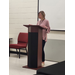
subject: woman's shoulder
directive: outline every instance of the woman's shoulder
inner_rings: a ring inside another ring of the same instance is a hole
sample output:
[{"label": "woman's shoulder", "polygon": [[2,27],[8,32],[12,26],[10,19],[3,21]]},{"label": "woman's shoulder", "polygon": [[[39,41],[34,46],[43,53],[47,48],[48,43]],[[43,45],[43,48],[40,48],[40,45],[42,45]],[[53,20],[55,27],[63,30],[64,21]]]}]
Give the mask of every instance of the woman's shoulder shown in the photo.
[{"label": "woman's shoulder", "polygon": [[46,19],[45,20],[46,22],[50,22]]},{"label": "woman's shoulder", "polygon": [[48,23],[50,22],[46,19],[45,18],[45,23],[49,24]]}]

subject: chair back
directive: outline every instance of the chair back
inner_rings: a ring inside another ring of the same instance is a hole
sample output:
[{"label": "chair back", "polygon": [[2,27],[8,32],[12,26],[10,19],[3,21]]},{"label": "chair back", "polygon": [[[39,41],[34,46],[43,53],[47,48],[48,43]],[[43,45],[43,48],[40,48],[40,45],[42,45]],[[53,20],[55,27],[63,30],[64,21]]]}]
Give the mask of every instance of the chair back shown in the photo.
[{"label": "chair back", "polygon": [[28,33],[24,33],[20,32],[18,36],[18,43],[28,43]]}]

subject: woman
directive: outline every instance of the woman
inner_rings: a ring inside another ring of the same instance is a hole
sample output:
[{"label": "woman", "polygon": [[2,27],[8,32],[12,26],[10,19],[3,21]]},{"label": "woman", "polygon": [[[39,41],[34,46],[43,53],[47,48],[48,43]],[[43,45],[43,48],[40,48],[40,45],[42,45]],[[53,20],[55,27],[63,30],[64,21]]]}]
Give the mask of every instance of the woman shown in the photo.
[{"label": "woman", "polygon": [[39,19],[40,19],[37,23],[37,25],[41,25],[39,26],[46,28],[42,30],[42,66],[44,66],[45,57],[44,48],[45,44],[47,41],[47,33],[51,32],[50,31],[50,28],[49,21],[45,19],[45,15],[44,11],[40,11],[38,14]]},{"label": "woman", "polygon": [[[50,28],[49,21],[45,19],[45,15],[44,11],[40,11],[38,14],[39,19],[40,19],[37,23],[37,25],[41,25],[39,26],[46,28],[42,30],[42,66],[44,66],[45,58],[44,48],[45,44],[47,41],[47,33],[51,32],[50,31]],[[31,25],[30,23],[29,25]]]}]

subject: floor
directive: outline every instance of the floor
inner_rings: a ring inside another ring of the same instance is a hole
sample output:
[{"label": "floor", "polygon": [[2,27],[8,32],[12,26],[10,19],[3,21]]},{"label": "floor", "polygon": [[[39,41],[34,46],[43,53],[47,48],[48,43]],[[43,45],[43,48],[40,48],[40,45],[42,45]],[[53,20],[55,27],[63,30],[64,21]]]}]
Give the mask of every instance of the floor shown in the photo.
[{"label": "floor", "polygon": [[[21,67],[27,65],[27,56],[25,55],[21,55],[21,56],[20,60],[17,54],[10,54],[9,61],[9,75],[32,75],[36,74],[36,70],[35,70],[24,68]],[[48,66],[49,65],[56,64],[58,62],[45,61],[45,66],[44,67]]]}]

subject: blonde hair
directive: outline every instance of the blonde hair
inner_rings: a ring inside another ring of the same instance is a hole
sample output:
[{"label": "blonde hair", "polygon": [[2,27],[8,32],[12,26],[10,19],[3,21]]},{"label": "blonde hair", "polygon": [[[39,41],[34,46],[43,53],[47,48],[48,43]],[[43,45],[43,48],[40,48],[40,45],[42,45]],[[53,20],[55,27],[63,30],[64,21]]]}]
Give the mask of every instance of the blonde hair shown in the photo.
[{"label": "blonde hair", "polygon": [[40,12],[45,20],[45,12],[44,11],[40,11],[38,14],[38,18],[39,17]]}]

